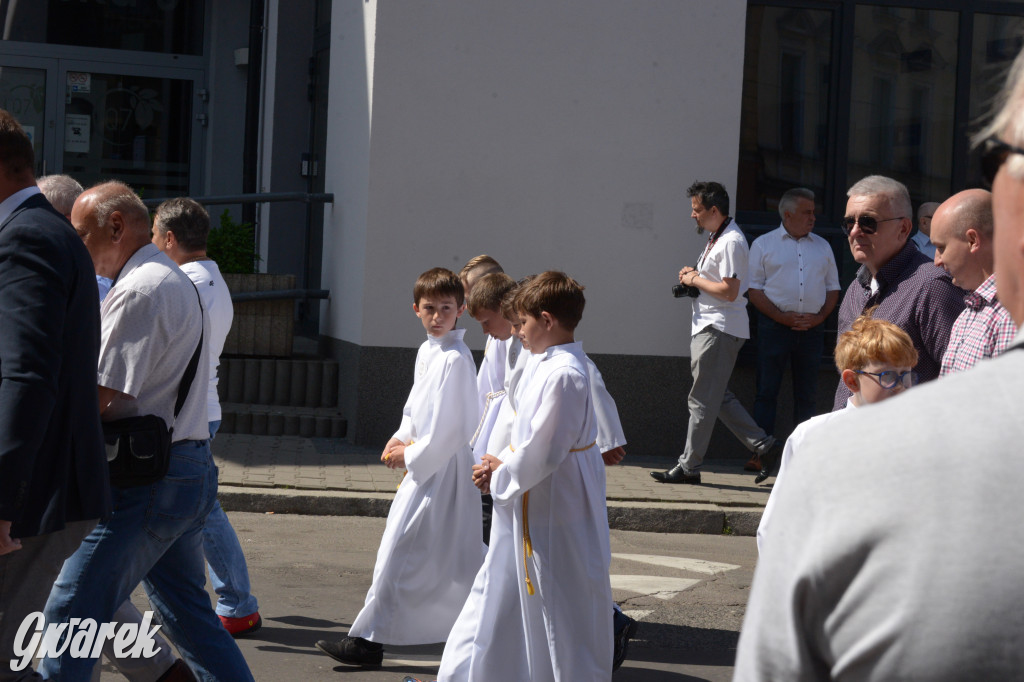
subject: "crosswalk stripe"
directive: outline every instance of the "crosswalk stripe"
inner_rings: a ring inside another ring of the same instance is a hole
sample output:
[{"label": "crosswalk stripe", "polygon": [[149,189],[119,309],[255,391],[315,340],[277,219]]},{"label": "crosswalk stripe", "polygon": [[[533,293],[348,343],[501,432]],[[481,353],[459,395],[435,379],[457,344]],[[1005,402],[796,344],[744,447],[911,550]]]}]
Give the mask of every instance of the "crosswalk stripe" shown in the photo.
[{"label": "crosswalk stripe", "polygon": [[741,566],[680,557],[633,554],[613,553],[611,557],[632,561],[671,568],[678,570],[712,575],[737,569]]},{"label": "crosswalk stripe", "polygon": [[698,579],[681,578],[645,575],[630,575],[612,574],[610,578],[612,588],[652,596],[664,600],[671,599],[681,592],[703,581]]}]

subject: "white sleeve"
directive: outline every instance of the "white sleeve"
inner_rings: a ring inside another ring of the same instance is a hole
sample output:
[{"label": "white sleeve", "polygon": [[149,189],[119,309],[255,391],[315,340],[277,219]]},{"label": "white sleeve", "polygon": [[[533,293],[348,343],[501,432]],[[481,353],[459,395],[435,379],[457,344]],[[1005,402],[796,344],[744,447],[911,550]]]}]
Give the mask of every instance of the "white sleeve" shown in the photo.
[{"label": "white sleeve", "polygon": [[552,474],[568,455],[579,439],[589,408],[589,393],[586,378],[576,370],[569,368],[555,373],[546,378],[539,407],[530,420],[529,437],[514,450],[508,448],[498,457],[504,462],[492,475],[490,487],[492,497],[496,503],[509,503]]},{"label": "white sleeve", "polygon": [[477,424],[478,410],[475,399],[475,369],[471,359],[455,350],[446,354],[444,371],[440,385],[432,398],[433,406],[430,425],[425,433],[418,436],[418,440],[405,448],[405,465],[410,475],[419,483],[425,481],[442,468],[456,452],[467,446]]},{"label": "white sleeve", "polygon": [[597,445],[601,453],[607,452],[617,447],[625,446],[626,442],[616,404],[614,400],[607,390],[601,374],[593,361],[587,356],[587,367],[597,426]]}]

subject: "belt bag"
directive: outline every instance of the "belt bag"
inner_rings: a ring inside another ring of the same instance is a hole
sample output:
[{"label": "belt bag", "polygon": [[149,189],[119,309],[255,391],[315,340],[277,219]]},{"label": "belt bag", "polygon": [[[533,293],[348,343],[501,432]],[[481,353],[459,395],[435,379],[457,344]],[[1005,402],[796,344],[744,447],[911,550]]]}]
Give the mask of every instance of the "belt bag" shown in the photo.
[{"label": "belt bag", "polygon": [[125,418],[103,423],[111,485],[116,487],[127,488],[153,484],[163,479],[169,469],[172,429],[168,429],[164,420],[154,414]]},{"label": "belt bag", "polygon": [[[169,429],[163,418],[153,415],[143,415],[104,422],[103,427],[111,485],[120,488],[127,488],[151,485],[163,479],[168,472],[172,442],[173,426]],[[173,414],[175,421],[184,404],[198,368],[203,340],[202,322],[201,336],[180,383]],[[201,322],[204,317],[200,298]]]}]

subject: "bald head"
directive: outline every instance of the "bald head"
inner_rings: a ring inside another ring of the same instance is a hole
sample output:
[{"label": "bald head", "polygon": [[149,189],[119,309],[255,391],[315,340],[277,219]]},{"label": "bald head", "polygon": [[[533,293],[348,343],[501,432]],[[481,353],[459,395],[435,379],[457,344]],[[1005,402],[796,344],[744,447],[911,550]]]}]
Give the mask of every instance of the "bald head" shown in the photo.
[{"label": "bald head", "polygon": [[150,242],[150,223],[148,211],[136,193],[125,183],[113,181],[94,186],[82,193],[73,205],[70,220],[92,257],[97,274],[114,279],[122,267],[135,252]]},{"label": "bald head", "polygon": [[948,271],[957,285],[968,290],[977,289],[993,271],[993,250],[992,246],[993,228],[992,197],[990,192],[980,189],[970,189],[957,194],[941,204],[935,212],[932,221],[931,241],[936,247],[935,263]]},{"label": "bald head", "polygon": [[931,222],[936,211],[941,204],[938,202],[925,202],[920,205],[918,209],[918,229],[927,236],[930,236],[931,230]]}]

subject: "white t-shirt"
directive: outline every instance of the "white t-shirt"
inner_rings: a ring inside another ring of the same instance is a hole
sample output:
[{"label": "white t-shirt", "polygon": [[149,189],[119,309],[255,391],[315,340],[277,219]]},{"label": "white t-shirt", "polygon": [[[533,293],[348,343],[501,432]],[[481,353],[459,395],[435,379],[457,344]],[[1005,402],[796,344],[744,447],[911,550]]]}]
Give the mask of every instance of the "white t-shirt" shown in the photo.
[{"label": "white t-shirt", "polygon": [[726,277],[741,280],[736,300],[729,302],[703,292],[693,300],[692,334],[696,334],[706,327],[711,326],[738,338],[749,339],[749,325],[744,294],[747,289],[749,248],[745,236],[732,219],[716,240],[712,237],[696,265],[700,277],[716,282],[722,282]]},{"label": "white t-shirt", "polygon": [[812,233],[796,240],[782,226],[753,240],[749,254],[749,288],[763,290],[768,299],[783,312],[790,312],[816,314],[824,305],[827,292],[840,290],[837,268],[832,248],[826,240]]},{"label": "white t-shirt", "polygon": [[233,308],[230,293],[215,261],[211,260],[201,260],[182,264],[181,268],[193,282],[200,294],[210,330],[208,346],[209,350],[208,421],[212,422],[220,420],[222,416],[217,388],[219,359],[233,320]]},{"label": "white t-shirt", "polygon": [[[114,398],[104,416],[105,420],[150,414],[162,417],[169,427],[173,424],[173,441],[209,439],[206,387],[209,379],[208,345],[209,331],[196,290],[184,272],[153,244],[146,244],[130,257],[101,306],[101,343],[98,367],[98,384],[126,394]],[[200,332],[205,328],[203,346],[192,387],[176,421],[173,413],[181,379],[200,339]]]}]

